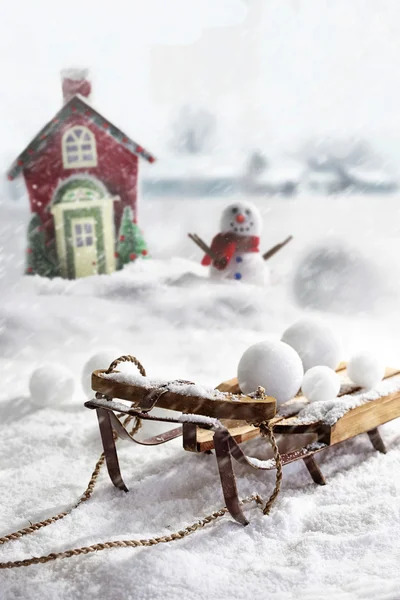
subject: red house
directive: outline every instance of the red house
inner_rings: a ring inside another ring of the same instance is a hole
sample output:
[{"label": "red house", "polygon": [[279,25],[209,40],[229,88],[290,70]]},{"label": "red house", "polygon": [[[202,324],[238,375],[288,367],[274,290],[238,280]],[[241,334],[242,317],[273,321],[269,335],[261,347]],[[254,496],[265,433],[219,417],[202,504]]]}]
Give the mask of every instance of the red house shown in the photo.
[{"label": "red house", "polygon": [[[81,277],[98,273],[112,273],[116,267],[116,235],[119,231],[122,217],[130,216],[136,224],[137,210],[138,164],[140,156],[151,163],[155,160],[153,156],[90,106],[89,100],[91,89],[86,70],[67,70],[62,72],[63,107],[55,116],[37,135],[16,159],[8,172],[8,177],[11,181],[22,173],[28,192],[33,216],[28,234],[30,241],[29,253],[35,252],[35,264],[54,264],[58,275],[69,278]],[[30,266],[27,271],[41,272],[39,268]]]}]

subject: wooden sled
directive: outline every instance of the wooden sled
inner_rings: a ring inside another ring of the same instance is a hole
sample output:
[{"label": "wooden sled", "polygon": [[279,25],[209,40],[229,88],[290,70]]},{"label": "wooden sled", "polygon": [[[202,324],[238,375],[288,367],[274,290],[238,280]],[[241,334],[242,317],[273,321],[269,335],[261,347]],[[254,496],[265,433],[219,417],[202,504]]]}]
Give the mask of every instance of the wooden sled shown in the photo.
[{"label": "wooden sled", "polygon": [[[184,450],[195,452],[215,451],[226,506],[234,519],[245,526],[248,522],[240,505],[233,467],[233,459],[254,468],[265,470],[277,469],[277,484],[271,499],[276,497],[281,475],[280,467],[296,460],[302,460],[316,484],[325,484],[325,480],[314,458],[314,454],[361,433],[367,433],[375,449],[385,453],[385,447],[378,431],[378,426],[400,416],[400,390],[370,401],[348,411],[332,425],[322,421],[303,422],[300,418],[300,407],[304,407],[305,399],[299,396],[281,406],[276,414],[276,400],[263,394],[262,387],[253,395],[242,395],[236,379],[221,383],[216,390],[205,390],[191,382],[179,380],[168,382],[154,383],[147,379],[143,368],[134,357],[125,356],[118,359],[106,370],[95,371],[92,375],[92,387],[96,394],[95,399],[86,402],[85,407],[96,409],[108,472],[114,485],[121,490],[128,491],[120,471],[114,435],[142,445],[158,445],[182,436]],[[124,417],[170,423],[180,426],[146,440],[138,440],[130,434],[120,418]],[[274,460],[261,461],[246,456],[238,444],[261,435],[268,437],[274,450]],[[272,430],[287,437],[296,434],[307,434],[312,437],[305,445],[280,455],[274,442]],[[119,362],[133,361],[142,373],[141,377],[133,377],[114,371]],[[346,377],[345,363],[337,369],[343,381],[341,395],[355,396],[360,389],[350,385]],[[182,413],[180,417],[160,417],[150,413],[154,407],[174,410]],[[385,379],[394,378],[400,371],[387,369]]]}]

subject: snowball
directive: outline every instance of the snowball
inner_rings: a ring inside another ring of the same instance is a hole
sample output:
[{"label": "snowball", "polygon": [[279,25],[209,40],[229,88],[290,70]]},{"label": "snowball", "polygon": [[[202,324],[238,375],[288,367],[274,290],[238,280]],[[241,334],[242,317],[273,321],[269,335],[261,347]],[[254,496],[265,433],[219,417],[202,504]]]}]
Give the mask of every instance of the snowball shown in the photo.
[{"label": "snowball", "polygon": [[75,387],[75,383],[73,373],[63,365],[54,363],[46,363],[37,368],[32,374],[29,382],[29,386],[32,402],[38,406],[55,406],[68,403],[72,398]]},{"label": "snowball", "polygon": [[340,390],[340,379],[337,373],[328,367],[324,366],[315,366],[307,371],[304,376],[302,386],[302,393],[310,402],[329,401],[336,398]]},{"label": "snowball", "polygon": [[293,281],[293,291],[297,301],[302,307],[310,307],[318,309],[349,313],[353,310],[370,310],[382,296],[386,285],[376,265],[349,244],[340,241],[330,240],[318,245],[304,255],[296,269]]},{"label": "snowball", "polygon": [[336,369],[340,361],[341,353],[341,345],[339,340],[332,330],[322,321],[315,319],[310,319],[306,318],[296,322],[283,333],[281,340],[294,348],[299,355],[303,363],[304,370],[306,371],[315,366],[327,366],[334,370]]},{"label": "snowball", "polygon": [[275,398],[278,405],[294,397],[300,388],[303,376],[303,368],[301,360],[296,351],[285,343],[278,341],[264,341],[253,345],[247,349],[241,358],[238,367],[238,378],[241,391],[246,394],[256,391],[258,386],[264,387],[267,394]]},{"label": "snowball", "polygon": [[363,388],[372,389],[383,379],[385,372],[385,366],[378,358],[371,354],[367,353],[360,353],[351,357],[347,366],[347,373],[350,379],[357,385]]},{"label": "snowball", "polygon": [[112,362],[122,354],[118,350],[110,348],[105,348],[90,357],[85,364],[82,371],[81,380],[81,384],[86,397],[93,397],[93,391],[91,385],[91,376],[93,371],[100,369],[107,369]]}]

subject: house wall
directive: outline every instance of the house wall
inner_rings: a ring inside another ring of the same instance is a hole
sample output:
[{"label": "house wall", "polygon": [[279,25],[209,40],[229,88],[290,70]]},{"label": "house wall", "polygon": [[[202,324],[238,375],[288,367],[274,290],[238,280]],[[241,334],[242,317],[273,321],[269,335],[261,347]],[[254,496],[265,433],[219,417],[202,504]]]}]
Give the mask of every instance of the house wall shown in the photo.
[{"label": "house wall", "polygon": [[[102,181],[112,195],[119,195],[122,201],[114,203],[116,232],[118,230],[124,206],[131,206],[137,216],[138,158],[108,135],[106,129],[104,131],[92,123],[82,115],[74,115],[63,123],[60,128],[47,143],[44,149],[38,151],[38,157],[31,161],[23,172],[29,196],[32,213],[36,212],[40,215],[46,231],[48,242],[54,238],[54,228],[53,219],[48,207],[53,197],[55,189],[65,180],[74,175],[83,175],[88,174],[97,178]],[[78,125],[84,126],[90,129],[96,137],[98,163],[96,167],[65,169],[62,160],[62,137],[64,132],[71,127]]]}]

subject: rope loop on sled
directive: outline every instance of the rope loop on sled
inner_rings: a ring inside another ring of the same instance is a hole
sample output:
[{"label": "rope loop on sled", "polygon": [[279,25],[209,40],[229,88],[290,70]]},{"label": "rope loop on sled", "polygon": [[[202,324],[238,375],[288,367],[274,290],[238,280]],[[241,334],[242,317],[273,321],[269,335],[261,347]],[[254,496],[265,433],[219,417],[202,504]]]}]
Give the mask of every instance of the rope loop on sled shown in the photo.
[{"label": "rope loop on sled", "polygon": [[143,377],[146,377],[146,373],[145,369],[138,359],[135,357],[131,355],[123,355],[113,361],[108,368],[105,374],[109,374],[114,372],[116,367],[121,363],[126,362],[130,362],[136,365],[140,373]]}]

